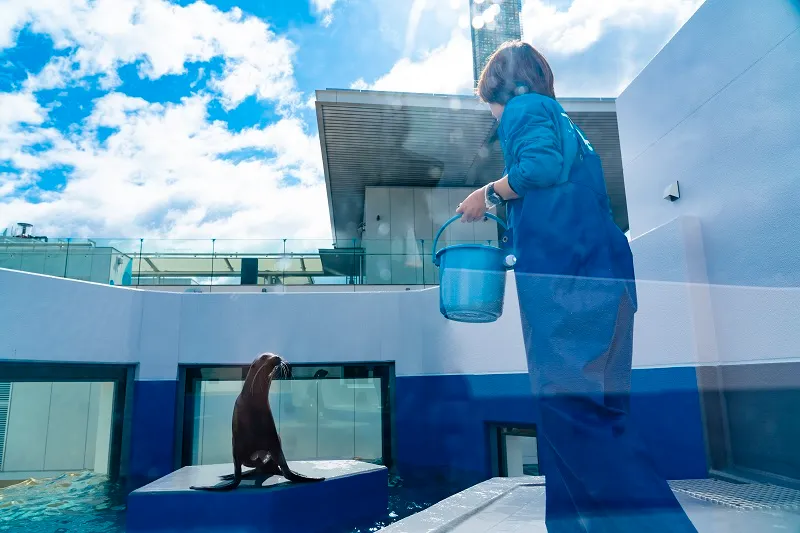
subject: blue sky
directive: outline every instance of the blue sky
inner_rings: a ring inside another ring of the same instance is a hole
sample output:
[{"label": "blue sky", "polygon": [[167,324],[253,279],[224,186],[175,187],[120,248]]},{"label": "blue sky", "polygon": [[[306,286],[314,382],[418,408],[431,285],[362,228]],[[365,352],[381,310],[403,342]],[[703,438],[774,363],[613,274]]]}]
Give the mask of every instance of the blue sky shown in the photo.
[{"label": "blue sky", "polygon": [[[37,0],[8,0],[0,4],[0,228],[22,220],[36,224],[38,233],[51,236],[195,239],[200,238],[331,238],[313,102],[316,88],[355,88],[420,92],[469,93],[471,81],[468,0],[177,0]],[[523,0],[523,37],[543,51],[552,64],[559,96],[617,96],[701,4],[700,0]]]}]

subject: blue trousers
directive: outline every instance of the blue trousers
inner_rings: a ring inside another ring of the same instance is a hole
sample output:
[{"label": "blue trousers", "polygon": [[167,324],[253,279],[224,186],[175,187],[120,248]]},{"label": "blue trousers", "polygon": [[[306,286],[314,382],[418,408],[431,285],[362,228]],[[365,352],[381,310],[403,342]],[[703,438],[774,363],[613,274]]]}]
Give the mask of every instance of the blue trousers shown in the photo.
[{"label": "blue trousers", "polygon": [[539,413],[538,437],[542,469],[546,479],[546,522],[549,533],[595,532],[697,532],[664,479],[659,475],[643,443],[629,424],[629,410],[633,325],[635,308],[623,282],[576,277],[557,277],[515,272],[528,365]]}]

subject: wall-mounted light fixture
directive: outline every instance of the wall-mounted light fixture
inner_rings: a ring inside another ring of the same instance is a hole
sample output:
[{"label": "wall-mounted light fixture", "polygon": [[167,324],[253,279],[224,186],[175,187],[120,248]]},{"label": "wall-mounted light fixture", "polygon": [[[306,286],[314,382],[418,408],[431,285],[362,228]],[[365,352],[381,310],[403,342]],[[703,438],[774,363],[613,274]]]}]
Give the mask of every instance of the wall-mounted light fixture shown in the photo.
[{"label": "wall-mounted light fixture", "polygon": [[664,190],[664,194],[663,198],[672,202],[677,201],[680,197],[680,188],[679,183],[680,182],[676,181],[671,184]]}]

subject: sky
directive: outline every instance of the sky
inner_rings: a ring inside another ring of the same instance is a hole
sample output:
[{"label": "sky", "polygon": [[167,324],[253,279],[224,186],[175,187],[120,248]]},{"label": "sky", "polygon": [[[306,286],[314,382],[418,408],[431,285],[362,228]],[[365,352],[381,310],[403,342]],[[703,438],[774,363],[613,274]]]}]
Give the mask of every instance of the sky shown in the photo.
[{"label": "sky", "polygon": [[[0,230],[21,221],[35,224],[35,234],[56,237],[176,239],[332,239],[314,106],[315,90],[333,88],[469,94],[472,87],[469,0],[0,0]],[[546,55],[555,73],[557,96],[617,97],[698,8],[704,0],[522,0],[523,37]]]}]

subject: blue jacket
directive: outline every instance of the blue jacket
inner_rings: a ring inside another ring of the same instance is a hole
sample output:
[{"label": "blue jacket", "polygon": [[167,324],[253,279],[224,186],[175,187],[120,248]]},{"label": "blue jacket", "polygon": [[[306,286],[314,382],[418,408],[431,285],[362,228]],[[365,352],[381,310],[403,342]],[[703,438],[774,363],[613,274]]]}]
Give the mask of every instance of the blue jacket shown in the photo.
[{"label": "blue jacket", "polygon": [[556,100],[535,93],[515,97],[506,105],[497,128],[510,186],[521,198],[508,202],[508,217],[510,238],[517,260],[515,271],[530,274],[623,280],[636,308],[633,262],[628,240],[613,220],[600,159],[583,133],[571,120]]}]

